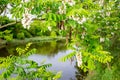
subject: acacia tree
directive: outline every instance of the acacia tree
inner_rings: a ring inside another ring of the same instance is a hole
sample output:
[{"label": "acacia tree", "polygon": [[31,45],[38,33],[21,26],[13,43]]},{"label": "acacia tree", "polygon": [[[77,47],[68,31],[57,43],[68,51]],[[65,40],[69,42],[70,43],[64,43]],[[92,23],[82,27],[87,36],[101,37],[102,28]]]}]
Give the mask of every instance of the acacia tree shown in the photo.
[{"label": "acacia tree", "polygon": [[[86,71],[90,69],[95,69],[96,65],[96,63],[104,63],[108,65],[109,67],[109,63],[113,57],[109,55],[111,53],[105,50],[107,49],[102,46],[105,44],[104,46],[109,47],[111,43],[111,39],[120,33],[119,28],[120,22],[120,4],[119,0],[6,0],[5,5],[6,1],[8,6],[8,4],[12,7],[10,10],[11,15],[12,13],[13,18],[15,18],[21,22],[25,28],[29,28],[30,23],[34,20],[36,19],[39,20],[45,24],[46,24],[47,27],[55,27],[61,29],[60,31],[64,31],[69,38],[71,38],[72,43],[69,45],[72,45],[73,53],[70,54],[62,58],[64,60],[68,59],[76,55],[76,57],[78,64],[79,67]],[[1,0],[0,3],[2,2]]]}]

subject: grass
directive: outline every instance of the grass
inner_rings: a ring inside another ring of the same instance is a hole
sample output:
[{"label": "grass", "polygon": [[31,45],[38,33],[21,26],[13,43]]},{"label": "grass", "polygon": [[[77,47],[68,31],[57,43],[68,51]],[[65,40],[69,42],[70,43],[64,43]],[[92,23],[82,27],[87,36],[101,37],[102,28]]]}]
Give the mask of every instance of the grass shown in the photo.
[{"label": "grass", "polygon": [[65,37],[48,37],[44,36],[42,37],[38,37],[26,38],[22,40],[16,39],[11,40],[13,41],[7,42],[6,40],[2,40],[0,43],[2,45],[7,44],[5,43],[10,44],[22,44],[30,42],[48,42],[52,41],[65,40]]}]

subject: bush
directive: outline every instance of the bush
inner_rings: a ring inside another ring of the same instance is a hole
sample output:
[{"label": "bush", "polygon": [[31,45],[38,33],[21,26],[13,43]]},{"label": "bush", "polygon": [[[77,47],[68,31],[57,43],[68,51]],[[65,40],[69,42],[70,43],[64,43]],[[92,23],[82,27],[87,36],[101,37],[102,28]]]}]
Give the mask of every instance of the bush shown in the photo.
[{"label": "bush", "polygon": [[32,22],[30,26],[31,26],[29,29],[29,30],[33,36],[49,36],[50,32],[47,27],[45,22],[35,20],[33,23]]},{"label": "bush", "polygon": [[4,38],[5,40],[10,41],[13,39],[13,35],[11,34],[7,35],[5,35]]},{"label": "bush", "polygon": [[25,37],[29,38],[33,36],[27,31],[25,30],[23,31],[25,36]]},{"label": "bush", "polygon": [[13,38],[13,34],[11,34],[11,30],[4,30],[6,31],[1,31],[0,34],[0,38],[5,39],[3,40],[11,41]]},{"label": "bush", "polygon": [[22,32],[17,34],[17,39],[24,39],[25,37],[24,33]]},{"label": "bush", "polygon": [[52,37],[56,37],[57,36],[55,31],[52,31],[50,35]]}]

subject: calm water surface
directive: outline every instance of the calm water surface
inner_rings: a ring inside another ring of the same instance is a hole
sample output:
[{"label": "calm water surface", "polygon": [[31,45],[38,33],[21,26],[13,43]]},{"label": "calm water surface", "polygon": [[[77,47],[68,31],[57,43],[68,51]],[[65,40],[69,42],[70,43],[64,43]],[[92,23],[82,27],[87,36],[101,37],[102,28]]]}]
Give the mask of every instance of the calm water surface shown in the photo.
[{"label": "calm water surface", "polygon": [[[56,41],[58,42],[52,41],[54,42],[47,42],[33,43],[30,48],[33,49],[31,48],[36,48],[37,50],[38,51],[34,54],[28,57],[28,59],[36,61],[40,66],[40,63],[44,61],[46,61],[43,63],[51,63],[52,65],[53,66],[48,69],[51,70],[55,72],[61,71],[62,72],[62,76],[60,80],[83,80],[83,75],[81,71],[80,73],[80,70],[76,67],[76,63],[75,59],[71,59],[66,61],[67,62],[61,62],[59,59],[64,56],[70,53],[71,52],[73,51],[67,49],[65,46],[65,42],[61,41]],[[13,45],[9,45],[0,49],[0,56],[7,56],[9,54],[16,54],[15,48],[19,46],[19,47],[24,48],[25,46],[25,44],[18,45],[12,44]],[[79,75],[79,79],[78,77]]]}]

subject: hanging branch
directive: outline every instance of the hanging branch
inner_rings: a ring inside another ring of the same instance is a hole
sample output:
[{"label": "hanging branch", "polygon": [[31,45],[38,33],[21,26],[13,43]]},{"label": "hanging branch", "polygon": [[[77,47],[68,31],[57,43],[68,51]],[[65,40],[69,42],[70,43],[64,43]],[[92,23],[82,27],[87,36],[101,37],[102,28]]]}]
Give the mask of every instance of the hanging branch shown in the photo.
[{"label": "hanging branch", "polygon": [[7,24],[6,24],[2,26],[0,26],[0,30],[1,29],[8,26],[16,24],[16,22],[12,22]]},{"label": "hanging branch", "polygon": [[[14,22],[13,22],[6,24],[2,26],[0,26],[0,29],[13,25],[20,22],[21,21],[16,21]],[[35,20],[40,20],[41,21],[46,19],[41,19],[33,18],[32,21]]]}]

